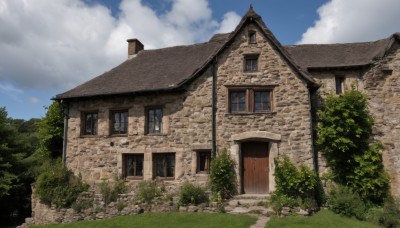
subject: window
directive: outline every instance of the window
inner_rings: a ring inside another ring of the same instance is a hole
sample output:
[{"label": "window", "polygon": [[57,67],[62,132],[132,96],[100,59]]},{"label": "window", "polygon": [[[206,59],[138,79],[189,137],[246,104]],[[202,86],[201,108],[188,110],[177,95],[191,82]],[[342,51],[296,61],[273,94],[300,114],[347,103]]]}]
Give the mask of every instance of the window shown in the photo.
[{"label": "window", "polygon": [[198,151],[197,154],[197,172],[200,173],[209,173],[210,169],[211,157],[211,152],[210,150],[207,150],[203,151]]},{"label": "window", "polygon": [[258,55],[249,55],[245,56],[245,62],[244,71],[247,72],[254,72],[258,71]]},{"label": "window", "polygon": [[158,154],[153,154],[153,175],[154,177],[158,177],[170,179],[173,179],[175,175],[175,154],[173,153],[156,153]]},{"label": "window", "polygon": [[343,93],[344,87],[344,77],[342,76],[336,76],[335,79],[336,94],[340,94]]},{"label": "window", "polygon": [[123,172],[125,177],[130,178],[128,177],[134,178],[138,178],[142,179],[143,177],[143,167],[144,155],[142,154],[124,154],[123,157]]},{"label": "window", "polygon": [[97,129],[98,113],[96,112],[86,112],[88,113],[83,113],[82,118],[83,116],[83,121],[82,125],[83,127],[82,134],[85,135],[97,135]]},{"label": "window", "polygon": [[256,32],[254,31],[249,31],[248,36],[248,42],[251,43],[256,43]]},{"label": "window", "polygon": [[147,111],[147,128],[146,130],[147,134],[161,134],[162,132],[162,118],[163,114],[162,112],[162,108],[148,108]]},{"label": "window", "polygon": [[111,112],[111,134],[127,134],[128,124],[128,111],[126,110],[122,110],[124,111],[115,111]]},{"label": "window", "polygon": [[262,91],[254,91],[254,112],[263,112],[270,111],[270,91],[266,90]]},{"label": "window", "polygon": [[246,101],[245,99],[246,91],[232,91],[230,94],[230,101],[231,113],[235,113],[244,112],[246,111]]},{"label": "window", "polygon": [[272,88],[231,88],[229,91],[229,112],[234,114],[237,113],[260,113],[271,112],[272,108],[271,106],[272,104]]}]

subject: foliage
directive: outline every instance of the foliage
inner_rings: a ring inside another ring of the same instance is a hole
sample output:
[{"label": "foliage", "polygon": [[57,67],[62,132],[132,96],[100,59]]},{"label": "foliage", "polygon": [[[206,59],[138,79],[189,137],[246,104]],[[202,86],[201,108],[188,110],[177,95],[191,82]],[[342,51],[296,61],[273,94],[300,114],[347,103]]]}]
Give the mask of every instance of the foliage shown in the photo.
[{"label": "foliage", "polygon": [[126,192],[127,190],[126,186],[125,185],[125,181],[121,178],[115,178],[117,179],[113,182],[111,182],[104,180],[103,181],[100,185],[100,192],[102,195],[103,202],[107,205],[111,202],[115,202],[117,199],[119,194],[122,194]]},{"label": "foliage", "polygon": [[40,158],[45,159],[49,157],[53,159],[61,157],[62,153],[63,137],[63,129],[64,125],[63,118],[63,112],[62,105],[58,102],[53,102],[49,107],[45,107],[47,111],[45,116],[40,122],[38,130],[40,140],[39,147],[36,153]]},{"label": "foliage", "polygon": [[215,194],[219,194],[222,199],[228,199],[237,193],[237,182],[235,168],[236,163],[230,156],[226,149],[222,149],[224,150],[216,157],[212,159],[211,164],[210,177],[211,191]]},{"label": "foliage", "polygon": [[48,162],[45,166],[47,167],[46,171],[42,172],[38,177],[35,184],[36,188],[36,193],[39,198],[42,202],[50,205],[54,205],[58,208],[63,207],[65,208],[71,206],[76,200],[79,194],[84,191],[88,190],[88,185],[82,182],[80,178],[75,177],[72,172],[63,167],[59,160],[55,162]]},{"label": "foliage", "polygon": [[9,118],[6,109],[0,107],[0,212],[0,219],[3,225],[21,224],[25,217],[29,217],[31,212],[31,202],[30,204],[31,187],[34,177],[30,171],[32,166],[28,158],[36,149],[38,142],[38,138],[35,132],[37,128],[38,119],[32,119],[27,121],[20,119],[15,119]]},{"label": "foliage", "polygon": [[285,206],[292,207],[298,206],[307,207],[315,207],[316,205],[321,206],[325,200],[325,195],[321,184],[316,174],[310,169],[304,165],[302,165],[298,168],[293,164],[287,156],[284,156],[282,160],[277,158],[274,160],[275,166],[275,173],[276,191],[272,194],[271,201],[274,209],[278,210]]},{"label": "foliage", "polygon": [[93,206],[94,198],[92,197],[88,198],[84,198],[80,199],[79,196],[76,201],[71,206],[75,212],[79,213],[84,210],[92,207]]},{"label": "foliage", "polygon": [[146,203],[147,204],[151,204],[155,198],[160,197],[162,194],[162,188],[161,188],[158,186],[156,181],[144,181],[140,182],[137,189],[137,193],[135,197],[135,200]]},{"label": "foliage", "polygon": [[310,217],[293,215],[291,216],[280,218],[275,216],[271,218],[267,225],[268,228],[294,227],[299,228],[321,228],[319,227],[330,228],[346,227],[357,228],[362,228],[377,227],[373,224],[368,222],[358,220],[354,218],[350,218],[343,216],[338,215],[329,210],[321,210],[314,215]]},{"label": "foliage", "polygon": [[348,187],[339,185],[340,186],[332,187],[332,188],[329,194],[328,201],[328,206],[334,213],[345,215],[349,217],[354,216],[361,220],[365,219],[365,215],[367,208],[365,204],[359,194]]},{"label": "foliage", "polygon": [[122,216],[106,219],[91,221],[82,221],[73,223],[65,224],[37,225],[31,227],[71,227],[75,228],[92,227],[132,227],[151,228],[155,227],[176,228],[198,227],[207,228],[222,228],[220,227],[238,228],[249,227],[256,222],[257,218],[244,215],[236,215],[216,213],[188,213],[171,212],[167,213],[147,213],[134,215]]},{"label": "foliage", "polygon": [[366,216],[368,221],[372,222],[378,225],[385,227],[400,227],[400,200],[399,198],[387,197],[383,206],[384,207],[376,207],[370,208]]},{"label": "foliage", "polygon": [[208,200],[206,193],[204,188],[198,185],[195,185],[191,183],[187,182],[185,182],[180,189],[180,199],[179,204],[184,205],[192,204],[196,205],[207,202]]},{"label": "foliage", "polygon": [[319,122],[317,128],[317,144],[322,152],[326,157],[328,165],[332,171],[334,181],[340,184],[348,186],[359,193],[364,201],[370,201],[376,204],[381,204],[385,198],[387,194],[389,186],[389,179],[383,168],[381,152],[381,144],[371,140],[372,128],[374,122],[367,108],[367,96],[353,89],[348,91],[339,96],[329,95],[324,103],[324,109],[318,111]]}]

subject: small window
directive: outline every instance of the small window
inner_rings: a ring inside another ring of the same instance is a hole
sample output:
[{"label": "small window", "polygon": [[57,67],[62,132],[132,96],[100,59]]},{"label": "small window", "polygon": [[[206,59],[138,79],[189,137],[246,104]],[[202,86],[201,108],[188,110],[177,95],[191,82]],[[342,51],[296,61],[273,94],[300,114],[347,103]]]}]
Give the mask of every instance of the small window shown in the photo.
[{"label": "small window", "polygon": [[122,110],[124,111],[115,111],[111,112],[111,119],[112,117],[111,124],[111,134],[127,134],[128,124],[128,111],[126,110]]},{"label": "small window", "polygon": [[248,42],[251,43],[256,43],[256,32],[254,31],[249,31],[248,38]]},{"label": "small window", "polygon": [[250,56],[245,56],[245,62],[244,71],[247,72],[257,72],[258,70],[258,55],[248,55]]},{"label": "small window", "polygon": [[162,108],[148,108],[147,111],[147,130],[146,128],[147,134],[161,134],[162,132],[162,119],[163,115]]},{"label": "small window", "polygon": [[142,154],[124,154],[123,157],[123,172],[125,177],[130,178],[128,177],[135,178],[143,178],[143,167],[144,155]]},{"label": "small window", "polygon": [[246,91],[234,91],[230,92],[230,112],[232,113],[236,113],[245,112],[246,110]]},{"label": "small window", "polygon": [[205,150],[207,151],[198,151],[197,154],[197,172],[200,173],[209,173],[210,171],[211,155],[211,151],[209,150]]},{"label": "small window", "polygon": [[336,90],[336,94],[342,94],[344,90],[344,77],[342,76],[336,76],[335,79]]},{"label": "small window", "polygon": [[97,135],[97,131],[98,113],[96,112],[86,112],[88,113],[83,113],[83,120],[82,124],[83,128],[82,133],[84,135]]},{"label": "small window", "polygon": [[270,111],[270,91],[266,90],[262,91],[254,91],[254,112],[265,112]]},{"label": "small window", "polygon": [[172,179],[175,177],[175,153],[156,153],[158,154],[153,154],[153,176],[155,177],[159,177],[163,178]]}]

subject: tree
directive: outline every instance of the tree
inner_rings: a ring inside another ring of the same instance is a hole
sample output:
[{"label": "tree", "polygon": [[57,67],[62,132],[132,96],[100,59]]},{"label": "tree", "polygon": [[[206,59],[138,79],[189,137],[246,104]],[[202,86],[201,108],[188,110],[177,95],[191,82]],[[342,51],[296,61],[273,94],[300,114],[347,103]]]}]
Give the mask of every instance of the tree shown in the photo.
[{"label": "tree", "polygon": [[328,166],[332,171],[334,181],[340,184],[351,187],[354,191],[358,192],[363,199],[375,203],[382,203],[387,193],[389,186],[389,179],[383,168],[381,152],[381,143],[372,140],[372,128],[374,121],[367,108],[367,96],[353,89],[338,96],[333,95],[329,95],[324,103],[324,108],[318,111],[317,140],[317,144],[322,153],[326,156]]},{"label": "tree", "polygon": [[62,153],[63,139],[63,127],[64,129],[63,120],[63,110],[61,104],[58,102],[54,102],[48,107],[46,107],[47,111],[45,116],[40,122],[38,130],[40,140],[39,147],[36,153],[38,156],[45,159],[49,157],[52,159],[59,157],[61,157]]}]

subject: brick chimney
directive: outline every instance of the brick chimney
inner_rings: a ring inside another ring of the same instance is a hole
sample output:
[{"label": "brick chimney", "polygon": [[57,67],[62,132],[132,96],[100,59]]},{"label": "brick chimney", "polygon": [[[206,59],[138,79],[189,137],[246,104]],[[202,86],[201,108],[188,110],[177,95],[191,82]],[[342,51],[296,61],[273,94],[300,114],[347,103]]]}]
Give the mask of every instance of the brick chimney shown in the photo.
[{"label": "brick chimney", "polygon": [[129,39],[127,40],[128,44],[128,57],[129,59],[133,57],[138,54],[138,53],[144,49],[144,45],[137,39]]}]

